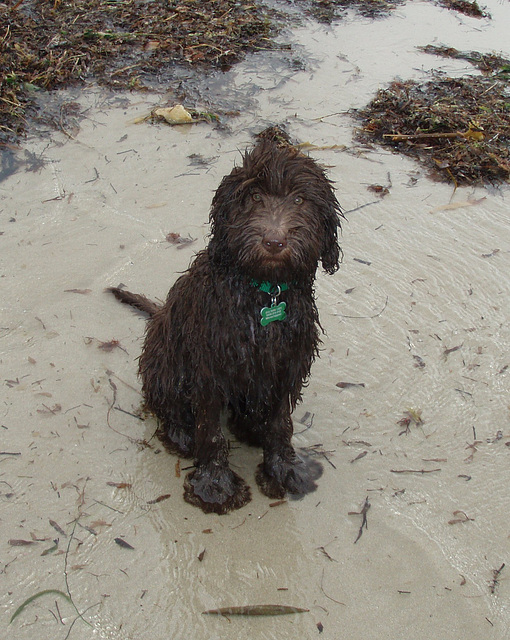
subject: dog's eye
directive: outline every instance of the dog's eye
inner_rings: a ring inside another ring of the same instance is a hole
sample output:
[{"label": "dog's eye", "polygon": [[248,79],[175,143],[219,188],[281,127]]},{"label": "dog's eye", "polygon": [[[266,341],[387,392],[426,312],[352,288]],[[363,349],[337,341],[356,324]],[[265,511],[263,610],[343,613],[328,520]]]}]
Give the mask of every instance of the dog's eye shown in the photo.
[{"label": "dog's eye", "polygon": [[256,192],[255,192],[251,194],[252,200],[255,202],[261,202],[262,200],[262,198],[260,194]]},{"label": "dog's eye", "polygon": [[301,205],[304,201],[303,197],[300,196],[296,196],[294,199],[294,204],[299,205]]}]

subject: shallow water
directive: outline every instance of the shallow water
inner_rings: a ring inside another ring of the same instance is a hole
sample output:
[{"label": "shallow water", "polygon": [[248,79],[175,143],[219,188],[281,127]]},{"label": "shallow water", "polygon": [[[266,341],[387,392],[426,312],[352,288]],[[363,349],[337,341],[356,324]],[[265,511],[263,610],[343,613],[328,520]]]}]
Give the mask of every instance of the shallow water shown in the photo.
[{"label": "shallow water", "polygon": [[[95,90],[58,95],[80,102],[87,114],[74,140],[54,131],[29,138],[23,148],[44,159],[44,166],[31,172],[27,163],[0,184],[2,290],[0,348],[4,394],[1,409],[0,501],[2,635],[9,638],[155,638],[231,639],[310,638],[322,638],[510,639],[509,582],[504,567],[495,584],[493,572],[509,560],[509,464],[509,271],[508,189],[458,189],[430,182],[414,162],[385,151],[351,152],[353,126],[347,109],[364,106],[377,90],[395,77],[425,79],[431,68],[462,74],[472,71],[466,62],[442,60],[416,51],[415,46],[432,43],[508,55],[509,2],[490,1],[491,21],[466,18],[427,3],[411,3],[376,22],[353,15],[330,27],[311,22],[280,37],[293,44],[294,52],[253,55],[228,73],[186,79],[186,90],[206,104],[241,108],[225,132],[206,124],[182,128],[131,123],[163,99],[155,95],[108,95]],[[141,402],[135,368],[145,322],[103,294],[103,287],[121,282],[160,299],[206,239],[211,194],[255,133],[267,124],[286,121],[291,137],[319,145],[346,145],[346,151],[316,150],[313,155],[328,168],[347,216],[342,237],[345,260],[336,276],[318,276],[317,293],[324,329],[323,350],[295,416],[298,448],[318,445],[327,457],[316,494],[275,507],[255,489],[254,472],[261,453],[242,446],[233,451],[232,465],[253,487],[253,501],[229,516],[205,515],[182,501],[182,477],[176,477],[176,458],[163,451],[153,436],[156,424],[132,416]],[[205,609],[260,603],[287,604],[310,609],[309,613],[271,618],[219,618],[200,615]],[[9,617],[27,598],[45,589],[69,590],[85,624],[65,598],[51,593],[35,600],[8,626]],[[409,408],[421,412],[423,425],[411,425],[408,434],[398,423]],[[164,240],[170,231],[197,240],[179,248]],[[391,193],[382,200],[366,189],[369,184],[389,184]],[[360,511],[368,496],[371,507],[360,539]],[[210,159],[204,166],[190,163],[191,153]],[[110,352],[98,347],[114,338],[121,344]],[[339,389],[338,381],[365,385]],[[119,537],[135,549],[125,549],[114,542]],[[42,556],[57,540],[59,549]]]}]

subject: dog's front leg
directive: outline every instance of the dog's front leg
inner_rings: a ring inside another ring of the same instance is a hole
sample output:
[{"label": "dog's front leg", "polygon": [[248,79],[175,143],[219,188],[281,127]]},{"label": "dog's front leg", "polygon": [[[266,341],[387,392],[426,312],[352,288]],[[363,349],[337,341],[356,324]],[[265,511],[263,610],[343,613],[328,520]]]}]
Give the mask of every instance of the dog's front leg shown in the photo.
[{"label": "dog's front leg", "polygon": [[212,401],[199,407],[195,413],[196,424],[195,431],[195,470],[187,475],[184,485],[184,497],[187,502],[199,507],[206,513],[214,512],[219,514],[223,514],[243,506],[251,499],[250,489],[243,479],[231,470],[228,463],[228,448],[220,424],[221,404]]},{"label": "dog's front leg", "polygon": [[289,400],[285,399],[273,417],[268,421],[264,435],[263,461],[257,469],[256,480],[262,493],[273,499],[282,499],[287,492],[296,497],[301,497],[317,488],[315,481],[322,475],[322,467],[316,460],[310,460],[308,456],[298,455],[291,444],[293,429]]}]

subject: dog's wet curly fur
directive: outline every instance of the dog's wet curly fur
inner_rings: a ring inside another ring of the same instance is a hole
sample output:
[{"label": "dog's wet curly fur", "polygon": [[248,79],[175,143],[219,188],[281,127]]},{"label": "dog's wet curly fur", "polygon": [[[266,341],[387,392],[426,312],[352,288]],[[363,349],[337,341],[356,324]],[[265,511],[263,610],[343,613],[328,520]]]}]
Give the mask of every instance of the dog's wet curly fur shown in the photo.
[{"label": "dog's wet curly fur", "polygon": [[[322,468],[299,457],[291,444],[293,429],[291,415],[318,351],[320,327],[313,286],[318,263],[331,275],[338,269],[340,253],[338,238],[341,212],[330,181],[317,163],[293,147],[262,139],[243,157],[243,163],[223,179],[213,199],[210,216],[211,230],[209,246],[198,254],[191,266],[173,285],[162,307],[144,297],[115,287],[109,290],[121,301],[143,310],[150,316],[139,366],[147,408],[155,413],[171,446],[179,455],[194,458],[195,469],[187,475],[184,486],[184,499],[208,512],[224,513],[244,506],[250,499],[250,489],[243,479],[229,468],[227,444],[220,425],[220,415],[228,407],[230,428],[237,437],[263,448],[263,458],[255,477],[262,492],[272,498],[281,498],[287,493],[300,496],[314,490]],[[279,317],[265,326],[261,325],[261,309],[283,302],[287,305]]]}]

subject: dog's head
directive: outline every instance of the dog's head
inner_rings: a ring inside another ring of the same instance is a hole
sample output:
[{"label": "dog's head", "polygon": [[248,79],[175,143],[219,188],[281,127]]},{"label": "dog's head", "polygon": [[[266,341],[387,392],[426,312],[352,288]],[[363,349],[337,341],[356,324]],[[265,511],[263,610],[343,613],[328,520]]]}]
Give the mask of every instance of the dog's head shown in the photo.
[{"label": "dog's head", "polygon": [[209,251],[214,259],[229,267],[236,265],[250,276],[275,282],[313,276],[320,261],[325,271],[331,274],[339,268],[340,249],[338,243],[341,211],[330,181],[316,162],[290,145],[281,147],[270,141],[262,140],[244,156],[242,166],[234,168],[222,181],[213,199],[210,217],[212,229]]}]

